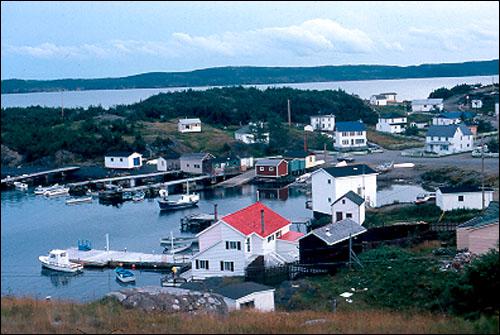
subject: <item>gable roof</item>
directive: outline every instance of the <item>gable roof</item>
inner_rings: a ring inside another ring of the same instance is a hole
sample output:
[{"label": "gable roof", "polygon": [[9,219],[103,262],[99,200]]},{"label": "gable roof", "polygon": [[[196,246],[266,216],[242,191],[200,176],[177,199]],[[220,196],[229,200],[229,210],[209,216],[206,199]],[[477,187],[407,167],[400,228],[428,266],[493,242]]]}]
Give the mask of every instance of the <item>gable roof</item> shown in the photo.
[{"label": "gable roof", "polygon": [[[221,218],[221,220],[242,233],[247,236],[254,233],[262,237],[266,237],[279,229],[292,223],[260,202],[257,202],[253,204]],[[264,225],[265,229],[263,235],[261,231],[261,210],[264,210]]]},{"label": "gable roof", "polygon": [[432,136],[445,137],[449,138],[454,137],[455,133],[456,133],[457,129],[460,129],[463,135],[473,135],[469,128],[464,125],[460,124],[453,124],[451,125],[431,125],[428,130],[426,136]]},{"label": "gable roof", "polygon": [[280,164],[283,159],[259,159],[255,164],[255,165],[268,166],[276,166]]},{"label": "gable roof", "polygon": [[178,123],[183,125],[186,124],[201,123],[201,120],[198,118],[189,118],[191,119],[186,118],[184,119],[179,119]]},{"label": "gable roof", "polygon": [[[105,157],[128,157],[137,152],[131,151],[113,151],[106,153]],[[142,154],[138,153],[138,154],[142,156]]]},{"label": "gable roof", "polygon": [[[481,188],[477,186],[469,186],[465,185],[465,186],[445,187],[440,187],[439,189],[441,193],[458,193],[477,192],[481,192]],[[490,192],[492,192],[492,190],[488,189],[485,188],[485,191]]]},{"label": "gable roof", "polygon": [[439,113],[441,114],[437,115],[437,118],[456,119],[460,119],[462,116],[462,114],[464,118],[472,118],[476,115],[474,113],[470,112],[454,111],[452,111],[450,112]]},{"label": "gable roof", "polygon": [[417,104],[441,104],[443,103],[443,99],[441,98],[431,98],[429,99],[416,99],[411,101],[412,105]]},{"label": "gable roof", "polygon": [[341,199],[346,198],[350,200],[359,206],[363,204],[365,200],[360,196],[354,192],[352,191],[350,191],[348,192],[339,198],[334,202],[333,201],[332,206],[341,200]]},{"label": "gable roof", "polygon": [[345,122],[337,122],[335,127],[337,131],[365,131],[366,127],[363,122],[357,121],[349,121]]},{"label": "gable roof", "polygon": [[299,232],[289,230],[286,234],[285,234],[278,238],[278,240],[291,241],[295,241],[299,239],[300,237],[304,236],[304,234]]},{"label": "gable roof", "polygon": [[368,230],[354,221],[350,219],[344,219],[333,223],[331,223],[319,228],[315,229],[305,236],[312,234],[323,240],[326,244],[331,245],[338,243],[345,240],[349,238],[349,236],[353,237],[358,235],[367,231]]},{"label": "gable roof", "polygon": [[338,177],[343,177],[367,174],[378,173],[368,166],[364,164],[354,164],[356,165],[352,165],[336,167],[323,168],[322,171],[323,170],[332,176],[337,178]]},{"label": "gable roof", "polygon": [[499,203],[496,201],[492,201],[489,205],[484,211],[481,215],[471,219],[462,224],[458,225],[458,228],[465,228],[469,227],[474,228],[485,226],[490,224],[499,222]]},{"label": "gable roof", "polygon": [[181,155],[180,158],[183,159],[187,159],[200,160],[205,159],[206,155],[211,156],[212,159],[215,158],[214,156],[209,153],[206,153],[202,152],[200,153],[186,153]]},{"label": "gable roof", "polygon": [[385,93],[380,93],[380,95],[397,95],[397,93],[395,92],[383,92]]},{"label": "gable roof", "polygon": [[225,284],[222,278],[212,277],[205,280],[201,282],[193,282],[193,281],[181,284],[181,288],[191,290],[205,292],[203,291],[208,291],[216,293],[228,298],[235,300],[246,296],[256,292],[260,292],[265,291],[274,290],[274,288],[253,282],[245,282],[229,284]]}]

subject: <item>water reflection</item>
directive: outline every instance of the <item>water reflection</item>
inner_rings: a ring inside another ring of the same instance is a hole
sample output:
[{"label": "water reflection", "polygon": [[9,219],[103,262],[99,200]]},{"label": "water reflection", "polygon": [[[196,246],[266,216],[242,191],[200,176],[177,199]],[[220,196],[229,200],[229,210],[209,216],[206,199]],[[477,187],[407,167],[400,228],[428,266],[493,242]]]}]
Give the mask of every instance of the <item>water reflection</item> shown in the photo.
[{"label": "water reflection", "polygon": [[55,287],[67,286],[73,278],[77,277],[82,275],[82,273],[70,273],[51,270],[44,267],[42,267],[41,274],[42,276],[49,277],[51,284]]}]

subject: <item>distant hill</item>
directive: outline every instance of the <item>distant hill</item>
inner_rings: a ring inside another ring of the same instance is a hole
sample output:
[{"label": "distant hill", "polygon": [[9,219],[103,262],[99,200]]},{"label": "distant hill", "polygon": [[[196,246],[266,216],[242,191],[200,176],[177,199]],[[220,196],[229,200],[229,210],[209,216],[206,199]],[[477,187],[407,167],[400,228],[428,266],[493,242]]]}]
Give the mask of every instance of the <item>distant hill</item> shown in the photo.
[{"label": "distant hill", "polygon": [[224,67],[203,69],[187,72],[153,72],[118,78],[81,79],[37,80],[28,80],[10,79],[1,81],[1,93],[19,93],[70,90],[92,90],[115,89],[151,88],[231,85],[314,82],[364,80],[417,78],[440,77],[453,77],[483,75],[497,75],[499,71],[499,59],[487,61],[478,61],[459,63],[427,64],[415,66],[353,65],[305,67]]}]

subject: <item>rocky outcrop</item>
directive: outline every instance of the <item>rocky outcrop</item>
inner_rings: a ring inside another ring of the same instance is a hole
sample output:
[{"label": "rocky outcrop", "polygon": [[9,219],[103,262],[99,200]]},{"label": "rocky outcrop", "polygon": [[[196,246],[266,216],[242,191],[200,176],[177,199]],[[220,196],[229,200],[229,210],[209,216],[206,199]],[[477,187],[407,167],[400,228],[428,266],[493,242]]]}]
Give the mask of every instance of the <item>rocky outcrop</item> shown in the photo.
[{"label": "rocky outcrop", "polygon": [[145,286],[147,287],[133,288],[108,293],[107,297],[115,299],[128,308],[138,308],[147,311],[161,311],[169,313],[181,312],[195,314],[204,314],[208,313],[221,314],[227,314],[229,308],[221,295],[210,293],[204,293],[185,289],[165,287]]},{"label": "rocky outcrop", "polygon": [[76,155],[73,153],[69,151],[65,150],[59,150],[55,152],[54,157],[54,162],[56,166],[60,166],[74,163],[76,160]]},{"label": "rocky outcrop", "polygon": [[14,167],[20,164],[23,160],[23,156],[21,155],[17,152],[2,144],[1,147],[1,163],[3,166]]}]

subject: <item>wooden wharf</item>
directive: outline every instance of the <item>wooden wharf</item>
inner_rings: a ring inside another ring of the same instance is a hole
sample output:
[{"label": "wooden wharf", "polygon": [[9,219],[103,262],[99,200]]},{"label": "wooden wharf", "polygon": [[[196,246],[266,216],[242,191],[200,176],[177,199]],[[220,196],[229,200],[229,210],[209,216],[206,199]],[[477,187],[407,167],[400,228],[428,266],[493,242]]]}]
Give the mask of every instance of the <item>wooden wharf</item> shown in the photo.
[{"label": "wooden wharf", "polygon": [[50,174],[63,173],[75,171],[81,168],[77,166],[68,166],[70,167],[66,167],[55,169],[37,172],[35,173],[25,174],[18,176],[8,177],[1,179],[1,184],[13,183],[13,182],[36,178],[37,177],[46,176]]}]

